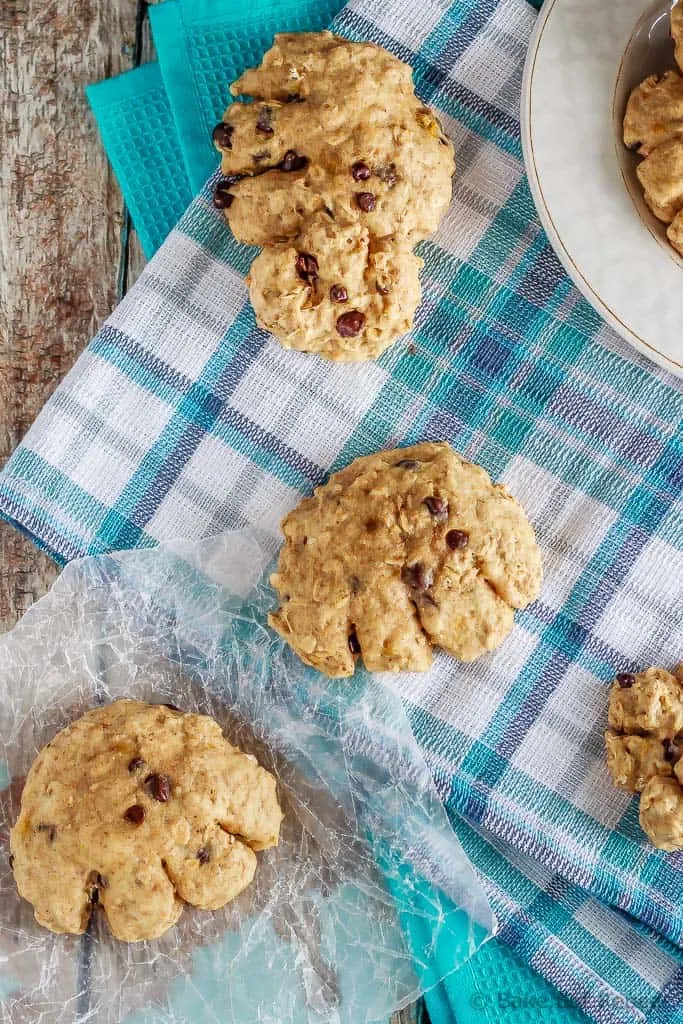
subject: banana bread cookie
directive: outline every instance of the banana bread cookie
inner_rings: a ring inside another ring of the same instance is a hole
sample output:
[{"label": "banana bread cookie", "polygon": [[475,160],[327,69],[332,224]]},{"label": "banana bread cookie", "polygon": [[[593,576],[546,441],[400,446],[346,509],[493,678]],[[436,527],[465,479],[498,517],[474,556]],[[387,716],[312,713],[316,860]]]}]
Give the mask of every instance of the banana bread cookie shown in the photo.
[{"label": "banana bread cookie", "polygon": [[654,846],[669,851],[683,846],[683,663],[672,673],[660,668],[650,668],[643,672],[618,674],[610,690],[608,719],[609,729],[605,734],[608,769],[616,786],[640,794],[640,824]]},{"label": "banana bread cookie", "polygon": [[250,297],[259,322],[285,346],[339,360],[373,359],[410,327],[420,296],[418,273],[422,263],[412,252],[413,246],[435,230],[451,198],[454,153],[435,116],[415,96],[410,67],[377,45],[348,41],[329,32],[278,35],[258,68],[248,70],[230,89],[235,96],[251,96],[253,103],[233,102],[214,131],[214,142],[222,155],[222,175],[215,189],[215,204],[223,209],[236,239],[265,248],[255,260],[249,277]]},{"label": "banana bread cookie", "polygon": [[277,798],[275,777],[224,739],[219,724],[209,717],[131,700],[120,700],[91,711],[57,734],[39,753],[28,774],[22,796],[20,813],[10,837],[13,871],[20,894],[33,904],[36,920],[53,932],[83,933],[95,904],[101,905],[114,937],[128,942],[159,937],[177,921],[186,902],[205,909],[216,909],[234,898],[252,881],[257,865],[256,851],[277,845],[282,814]]},{"label": "banana bread cookie", "polygon": [[485,470],[462,459],[447,443],[425,443],[359,458],[335,475],[286,517],[282,525],[285,541],[272,582],[280,597],[280,606],[269,621],[304,661],[331,676],[352,676],[359,657],[370,671],[425,671],[432,661],[432,646],[436,644],[463,661],[470,661],[497,647],[512,629],[514,608],[523,608],[538,596],[542,577],[540,554],[531,526],[519,504],[501,484],[493,484]]}]

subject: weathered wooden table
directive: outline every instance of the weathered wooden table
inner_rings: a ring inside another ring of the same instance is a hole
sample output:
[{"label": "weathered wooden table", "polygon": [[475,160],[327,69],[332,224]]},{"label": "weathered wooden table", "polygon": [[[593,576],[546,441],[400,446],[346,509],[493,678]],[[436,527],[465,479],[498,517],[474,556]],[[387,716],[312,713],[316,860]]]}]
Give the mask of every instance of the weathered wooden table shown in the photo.
[{"label": "weathered wooden table", "polygon": [[[0,179],[0,465],[4,463],[62,377],[145,263],[84,97],[84,85],[127,70],[149,53],[145,0],[4,0],[0,4],[0,158],[3,164]],[[0,634],[10,628],[49,587],[58,571],[53,562],[17,532],[0,521]],[[416,1021],[417,1009],[396,1016],[395,1024]]]}]

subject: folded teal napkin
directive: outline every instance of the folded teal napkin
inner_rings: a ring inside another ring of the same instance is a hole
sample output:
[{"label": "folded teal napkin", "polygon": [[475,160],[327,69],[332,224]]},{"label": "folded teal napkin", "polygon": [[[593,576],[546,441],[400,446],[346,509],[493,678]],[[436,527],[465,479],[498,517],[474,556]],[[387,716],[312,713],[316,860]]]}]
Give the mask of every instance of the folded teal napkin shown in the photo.
[{"label": "folded teal napkin", "polygon": [[[151,15],[160,65],[149,65],[117,80],[92,87],[88,94],[146,253],[151,255],[174,225],[214,156],[208,139],[211,126],[228,101],[227,84],[246,65],[259,58],[250,48],[260,32],[262,50],[274,28],[264,29],[269,16],[275,18],[277,29],[322,27],[332,10],[313,25],[298,18],[299,3],[242,6],[219,3],[195,5],[178,0],[168,0]],[[505,919],[502,937],[526,961],[573,996],[598,1021],[643,1020],[669,1022],[680,1019],[681,973],[669,970],[677,955],[644,927],[641,942],[650,951],[646,957],[638,946],[640,933],[631,920],[605,908],[566,879],[535,875],[535,867],[474,831],[462,842],[491,885],[496,907]],[[514,1024],[579,1020],[581,1015],[501,944],[492,944],[449,986],[432,993],[427,1001],[435,1024],[454,1020]],[[539,245],[529,248],[529,260],[539,258],[537,273],[524,260],[525,280],[504,279],[516,293],[516,314],[531,331],[534,321],[523,288],[528,274],[548,295],[547,309],[556,301],[572,322],[565,330],[566,347],[547,360],[542,354],[529,378],[529,416],[540,416],[560,384],[558,369],[579,344],[579,332],[594,333],[580,306],[573,317],[568,298],[571,292],[561,279],[545,280]],[[518,159],[514,117],[472,95],[456,79],[450,93],[452,115],[466,118],[469,128],[496,143],[491,152],[498,159]],[[495,6],[478,0],[462,0],[440,24],[449,37],[431,41],[435,53],[449,47],[454,63],[473,45]],[[518,189],[508,217],[498,218],[498,250],[513,252],[519,229],[515,219],[521,211],[525,224],[534,219],[525,191]],[[505,342],[492,347],[481,337],[472,349],[472,380],[485,371],[491,359],[505,358]],[[528,422],[515,422],[511,410],[500,427],[513,450],[522,445]],[[425,45],[418,56],[427,98],[443,81],[428,78],[432,54]],[[460,413],[476,432],[481,427],[473,404],[476,394],[463,390]],[[477,276],[489,271],[489,266],[466,267],[470,282],[457,285],[476,303]],[[381,20],[386,34],[392,18],[382,16],[382,4],[374,3],[369,21],[353,25],[357,33]],[[554,426],[565,430],[570,417],[566,409],[548,409]],[[670,977],[656,1011],[650,1012],[652,993],[663,988],[663,977]],[[547,473],[560,473],[541,451],[533,455]],[[502,48],[512,40],[502,17],[497,29]],[[38,533],[38,538],[61,553],[66,547]],[[106,338],[100,350],[113,360]],[[434,6],[424,0],[426,16]],[[479,807],[467,808],[476,819]],[[191,234],[192,224],[187,220],[184,231]],[[491,773],[500,767],[491,760]],[[612,1003],[604,994],[613,991]]]},{"label": "folded teal napkin", "polygon": [[121,189],[145,255],[150,258],[166,238],[194,196],[185,166],[183,151],[159,64],[151,62],[117,77],[89,86],[85,91],[96,118],[104,146]]},{"label": "folded teal napkin", "polygon": [[231,100],[229,86],[246,67],[258,63],[277,31],[318,31],[326,28],[343,4],[342,0],[238,0],[234,3],[199,0],[187,4],[179,0],[168,0],[149,9],[157,60],[119,76],[90,86],[86,91],[106,149],[146,256],[151,257],[174,227],[193,198],[217,166],[217,153],[211,141],[211,131]]}]

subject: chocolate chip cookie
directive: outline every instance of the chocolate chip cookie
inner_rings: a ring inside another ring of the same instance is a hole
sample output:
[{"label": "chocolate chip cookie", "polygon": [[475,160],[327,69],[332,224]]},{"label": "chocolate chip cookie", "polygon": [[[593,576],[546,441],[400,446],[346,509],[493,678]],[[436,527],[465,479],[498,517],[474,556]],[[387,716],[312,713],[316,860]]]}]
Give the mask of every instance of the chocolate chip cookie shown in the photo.
[{"label": "chocolate chip cookie", "polygon": [[531,526],[519,504],[501,484],[493,484],[485,470],[462,459],[447,443],[425,443],[360,458],[335,474],[285,518],[282,525],[285,541],[273,582],[281,603],[269,621],[306,663],[331,676],[351,676],[360,657],[370,671],[423,671],[431,665],[433,644],[461,659],[468,662],[497,647],[512,629],[514,608],[523,608],[538,596],[542,577],[540,553]]},{"label": "chocolate chip cookie", "polygon": [[277,799],[275,778],[252,758],[229,744],[212,718],[130,700],[120,700],[87,713],[62,731],[39,753],[26,779],[19,817],[10,835],[13,870],[20,894],[33,905],[37,922],[55,932],[83,933],[95,904],[103,910],[114,937],[127,941],[157,938],[176,922],[186,902],[205,909],[216,909],[236,897],[252,881],[257,865],[256,851],[277,845],[282,814]]},{"label": "chocolate chip cookie", "polygon": [[453,149],[434,115],[414,95],[411,68],[374,43],[355,43],[324,32],[278,35],[259,68],[250,69],[230,88],[233,95],[253,97],[253,103],[233,102],[214,131],[214,142],[222,154],[222,180],[217,184],[214,201],[224,212],[237,239],[265,248],[255,261],[249,279],[250,297],[260,323],[287,347],[317,353],[333,360],[372,359],[409,328],[420,297],[418,274],[421,264],[411,248],[434,231],[450,200],[454,162]]},{"label": "chocolate chip cookie", "polygon": [[640,673],[619,673],[610,689],[608,723],[610,727],[605,736],[608,769],[617,787],[640,793],[640,824],[654,846],[669,851],[683,846],[683,663],[672,673],[660,668],[650,668]]},{"label": "chocolate chip cookie", "polygon": [[303,226],[295,244],[264,248],[251,267],[250,280],[261,325],[280,338],[289,347],[304,351],[314,351],[329,359],[352,360],[371,358],[409,330],[420,298],[419,271],[423,263],[409,247],[372,239],[367,228],[359,222],[348,225],[344,232],[324,212],[313,215]]}]

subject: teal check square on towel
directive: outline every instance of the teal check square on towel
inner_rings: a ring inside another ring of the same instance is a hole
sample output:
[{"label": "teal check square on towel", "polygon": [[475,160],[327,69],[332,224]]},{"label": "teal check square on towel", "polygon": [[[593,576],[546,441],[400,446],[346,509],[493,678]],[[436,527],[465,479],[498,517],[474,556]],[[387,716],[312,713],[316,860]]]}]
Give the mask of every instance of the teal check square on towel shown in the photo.
[{"label": "teal check square on towel", "polygon": [[[91,551],[152,543],[179,534],[192,538],[249,522],[258,525],[276,546],[278,516],[331,469],[378,447],[442,437],[507,483],[529,511],[545,554],[546,582],[540,602],[519,616],[512,638],[492,656],[468,667],[438,657],[432,673],[404,680],[412,725],[464,846],[486,881],[507,947],[597,1021],[669,1024],[683,1019],[681,856],[656,853],[643,842],[634,801],[611,787],[604,771],[601,736],[608,683],[615,669],[676,662],[683,647],[681,595],[683,454],[681,384],[628,349],[581,299],[563,272],[540,229],[524,177],[518,125],[519,84],[534,13],[520,0],[398,1],[355,0],[335,19],[334,28],[349,37],[375,39],[412,63],[419,95],[437,108],[459,156],[453,203],[439,234],[422,246],[424,296],[413,332],[374,364],[341,368],[281,349],[256,327],[242,280],[251,252],[232,240],[205,189],[170,231],[212,154],[207,134],[224,101],[215,87],[229,42],[208,45],[216,27],[189,16],[196,8],[170,0],[154,16],[160,64],[131,73],[122,94],[112,82],[94,87],[90,95],[109,151],[149,254],[172,232],[135,287],[92,342],[0,477],[0,511],[63,561]],[[510,958],[492,947],[478,977],[477,958],[458,984],[430,995],[435,1020],[506,1020],[572,1020],[575,1012],[529,982],[512,1007],[496,985]],[[217,68],[183,73],[203,99],[172,87],[183,53],[173,32],[196,33]],[[142,97],[155,97],[146,114],[135,123]],[[157,168],[157,197],[150,200],[150,167]]]}]

